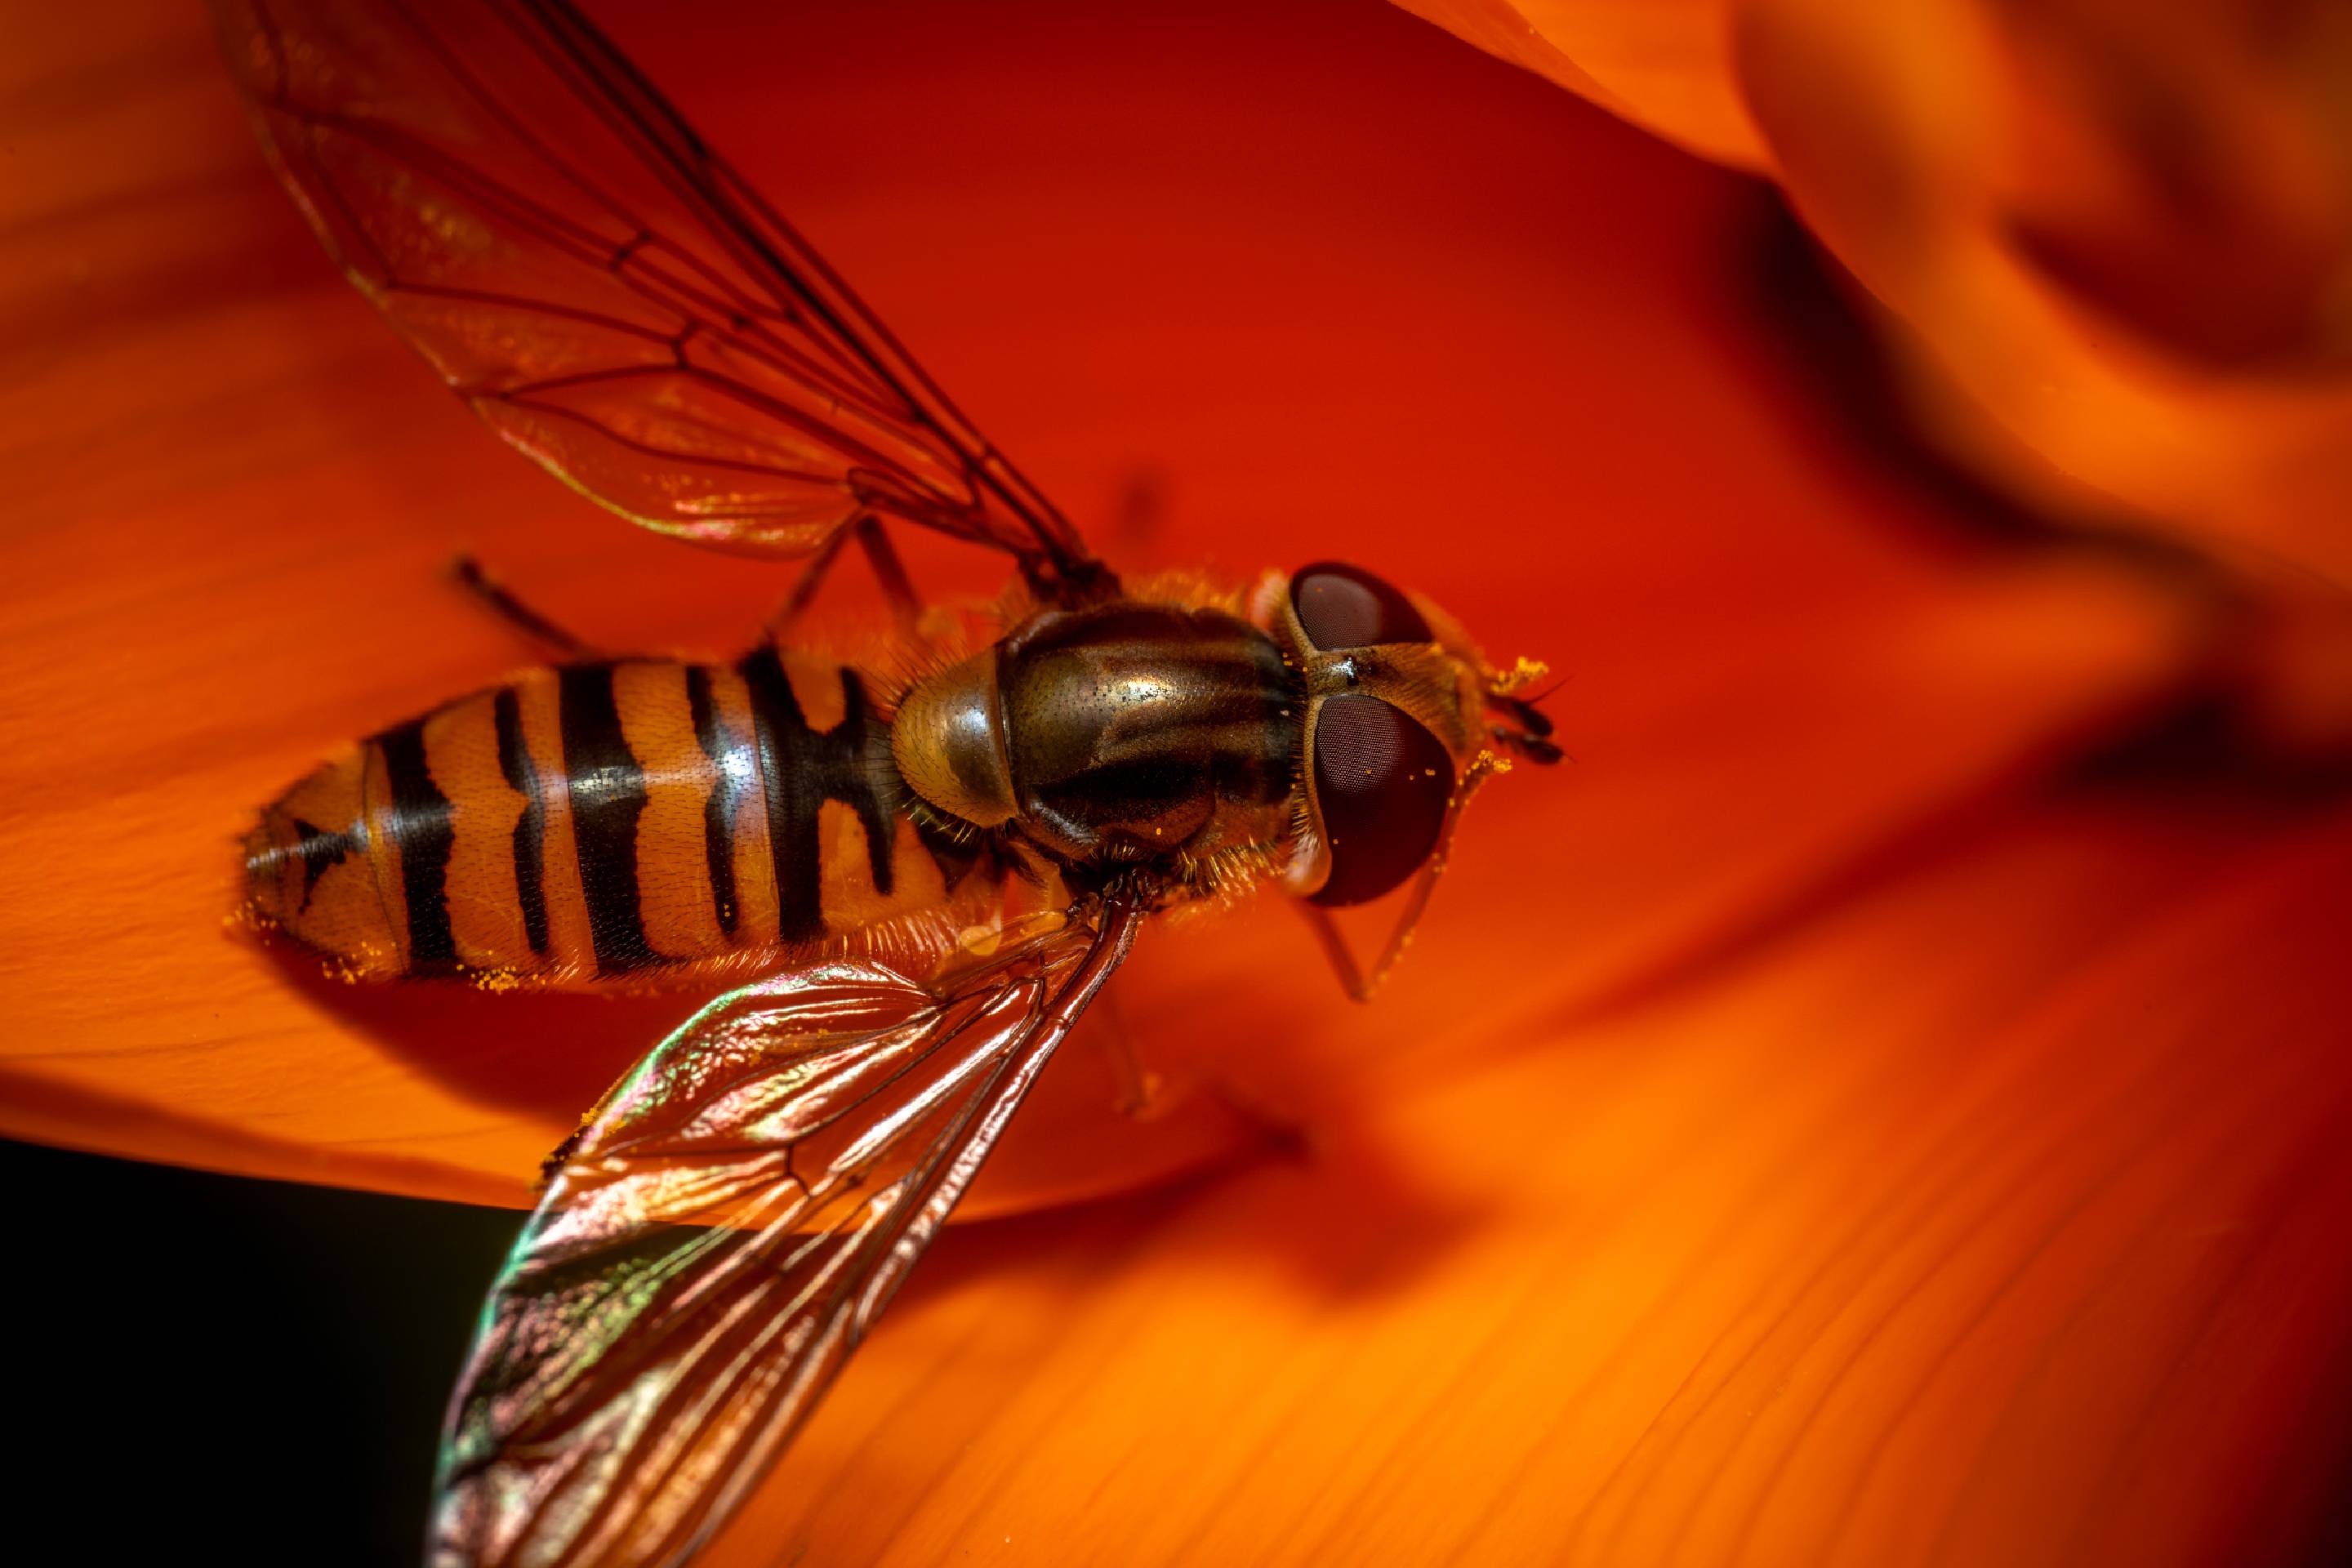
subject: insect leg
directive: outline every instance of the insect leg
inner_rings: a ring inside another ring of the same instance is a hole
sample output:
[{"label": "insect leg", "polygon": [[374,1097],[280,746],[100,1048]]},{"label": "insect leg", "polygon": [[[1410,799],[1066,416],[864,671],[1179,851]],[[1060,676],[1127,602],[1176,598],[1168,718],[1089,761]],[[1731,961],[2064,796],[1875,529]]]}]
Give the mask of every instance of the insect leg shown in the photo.
[{"label": "insect leg", "polygon": [[856,539],[898,621],[910,626],[921,609],[920,599],[879,521],[869,514],[833,534],[812,556],[782,604],[766,621],[766,634],[772,639],[781,639],[807,610],[853,534]]},{"label": "insect leg", "polygon": [[809,606],[845,544],[850,530],[843,529],[831,535],[809,560],[786,598],[765,622],[765,630],[770,639],[780,641]]},{"label": "insect leg", "polygon": [[1308,1138],[1301,1123],[1220,1074],[1180,1073],[1174,1079],[1146,1068],[1111,992],[1098,996],[1089,1018],[1116,1086],[1116,1108],[1122,1116],[1139,1122],[1171,1122],[1181,1119],[1198,1125],[1238,1126],[1261,1153],[1297,1158],[1307,1151]]},{"label": "insect leg", "polygon": [[493,615],[560,662],[581,661],[597,657],[594,646],[530,607],[493,579],[470,553],[461,552],[451,562],[450,573],[459,585],[471,594]]},{"label": "insect leg", "polygon": [[1368,973],[1360,966],[1334,917],[1320,906],[1302,900],[1294,900],[1314,931],[1342,986],[1352,1000],[1365,1003],[1380,988],[1403,954],[1444,870],[1463,809],[1483,783],[1504,764],[1492,753],[1483,752],[1469,765],[1451,801],[1431,857],[1413,881],[1395,924],[1372,968]]},{"label": "insect leg", "polygon": [[1306,1152],[1309,1140],[1300,1123],[1222,1076],[1181,1073],[1172,1079],[1146,1068],[1111,993],[1107,991],[1097,1001],[1087,1019],[1115,1085],[1115,1107],[1120,1115],[1137,1122],[1187,1125],[1192,1136],[1229,1137],[1237,1127],[1256,1153],[1294,1158]]},{"label": "insect leg", "polygon": [[920,599],[879,521],[866,516],[856,524],[857,540],[898,620],[905,626],[912,626],[922,609]]},{"label": "insect leg", "polygon": [[1168,483],[1164,471],[1148,465],[1136,465],[1120,476],[1105,535],[1120,552],[1139,554],[1151,549],[1168,533]]},{"label": "insect leg", "polygon": [[1123,1114],[1138,1120],[1148,1120],[1161,1109],[1166,1087],[1163,1078],[1145,1068],[1113,994],[1107,993],[1096,1002],[1097,1029],[1114,1080],[1117,1109]]},{"label": "insect leg", "polygon": [[1441,839],[1438,852],[1416,878],[1396,923],[1369,973],[1360,965],[1335,918],[1323,907],[1300,900],[1296,903],[1307,918],[1346,994],[1355,1002],[1367,1003],[1384,983],[1407,947],[1444,866],[1444,839]]},{"label": "insect leg", "polygon": [[1350,999],[1360,1003],[1369,1001],[1375,984],[1368,982],[1335,918],[1321,906],[1296,899],[1292,902],[1307,921],[1341,986]]}]

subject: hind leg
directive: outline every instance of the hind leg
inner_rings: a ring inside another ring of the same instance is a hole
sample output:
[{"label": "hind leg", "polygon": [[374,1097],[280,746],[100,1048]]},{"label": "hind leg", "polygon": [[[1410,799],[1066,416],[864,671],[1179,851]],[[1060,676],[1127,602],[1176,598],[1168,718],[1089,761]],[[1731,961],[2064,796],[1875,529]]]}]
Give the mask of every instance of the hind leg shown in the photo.
[{"label": "hind leg", "polygon": [[854,536],[901,626],[912,626],[921,610],[921,601],[881,523],[868,515],[833,534],[810,560],[785,599],[766,623],[766,634],[772,639],[782,639],[806,611]]},{"label": "hind leg", "polygon": [[528,605],[491,577],[470,553],[461,552],[451,562],[450,572],[455,580],[488,611],[557,662],[578,662],[597,657],[595,647]]}]

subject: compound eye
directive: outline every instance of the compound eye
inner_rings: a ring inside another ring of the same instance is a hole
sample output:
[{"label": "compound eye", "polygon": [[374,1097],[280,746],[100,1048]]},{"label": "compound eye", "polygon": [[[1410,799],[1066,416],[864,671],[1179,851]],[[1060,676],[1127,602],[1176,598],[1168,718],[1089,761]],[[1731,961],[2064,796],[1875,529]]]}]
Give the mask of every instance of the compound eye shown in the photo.
[{"label": "compound eye", "polygon": [[1310,901],[1335,907],[1360,903],[1385,894],[1426,863],[1435,847],[1454,785],[1452,762],[1442,743],[1423,725],[1376,697],[1346,693],[1325,700],[1318,712],[1313,762],[1317,799],[1332,863],[1328,879]]},{"label": "compound eye", "polygon": [[1387,643],[1412,643],[1435,640],[1426,619],[1399,590],[1369,572],[1343,563],[1322,561],[1295,573],[1290,585],[1294,608],[1309,640],[1319,649],[1351,648]]}]

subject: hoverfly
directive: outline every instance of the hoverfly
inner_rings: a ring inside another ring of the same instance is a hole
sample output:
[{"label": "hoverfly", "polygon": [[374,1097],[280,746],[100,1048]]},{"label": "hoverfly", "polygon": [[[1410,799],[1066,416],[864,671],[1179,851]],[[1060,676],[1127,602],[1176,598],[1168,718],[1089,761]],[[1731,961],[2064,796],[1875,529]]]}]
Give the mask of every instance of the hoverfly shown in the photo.
[{"label": "hoverfly", "polygon": [[[1129,588],[953,405],[826,266],[564,0],[214,0],[224,46],[268,157],[338,263],[416,350],[505,439],[594,500],[643,525],[717,549],[809,563],[771,633],[734,664],[569,656],[373,735],[268,805],[245,840],[247,913],[352,979],[606,989],[745,978],[656,1047],[549,1161],[544,1194],[497,1281],[447,1416],[428,1555],[438,1564],[677,1563],[718,1528],[791,1440],[953,1207],[1038,1074],[1155,912],[1275,885],[1309,912],[1349,992],[1365,997],[1396,960],[1440,873],[1464,803],[1509,754],[1552,762],[1548,721],[1517,693],[1535,667],[1493,669],[1450,617],[1359,567],[1329,562],[1225,590],[1193,580]],[[852,542],[871,561],[921,662],[902,679],[795,647],[792,621]],[[897,559],[889,530],[914,527],[1003,552],[1018,578],[978,625],[925,613]],[[1411,886],[1377,962],[1359,969],[1328,913]],[[505,601],[543,639],[562,634]]]}]

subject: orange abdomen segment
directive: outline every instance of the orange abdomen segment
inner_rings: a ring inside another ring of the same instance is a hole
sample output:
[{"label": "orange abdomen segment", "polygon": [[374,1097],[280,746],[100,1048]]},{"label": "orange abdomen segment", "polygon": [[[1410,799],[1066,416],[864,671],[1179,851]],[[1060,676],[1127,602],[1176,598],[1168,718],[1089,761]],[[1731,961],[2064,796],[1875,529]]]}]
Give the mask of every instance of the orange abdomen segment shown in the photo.
[{"label": "orange abdomen segment", "polygon": [[855,929],[939,906],[965,861],[908,818],[884,724],[853,668],[763,647],[730,668],[642,658],[536,670],[381,733],[306,777],[264,811],[246,847],[249,909],[358,979],[457,974],[581,985],[777,958]]}]

